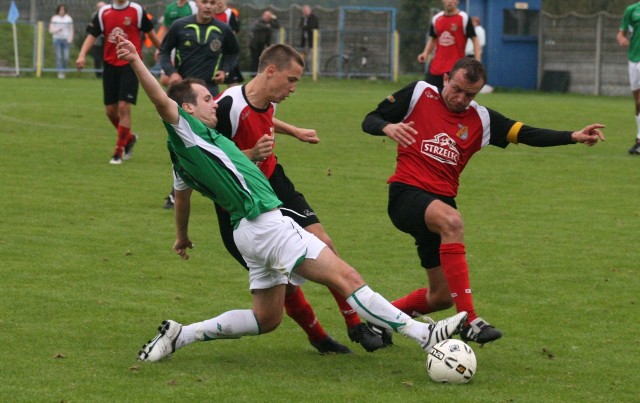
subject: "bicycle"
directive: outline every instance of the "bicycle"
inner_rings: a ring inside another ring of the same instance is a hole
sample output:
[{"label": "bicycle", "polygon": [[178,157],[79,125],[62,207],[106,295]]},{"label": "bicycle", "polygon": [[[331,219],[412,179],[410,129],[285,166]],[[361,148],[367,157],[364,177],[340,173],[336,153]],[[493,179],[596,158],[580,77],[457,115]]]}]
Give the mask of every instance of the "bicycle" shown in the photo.
[{"label": "bicycle", "polygon": [[340,78],[344,77],[348,78],[366,75],[367,67],[370,61],[367,55],[368,49],[364,46],[356,46],[354,45],[349,53],[337,54],[330,56],[324,64],[324,68],[323,73],[330,75],[334,75]]}]

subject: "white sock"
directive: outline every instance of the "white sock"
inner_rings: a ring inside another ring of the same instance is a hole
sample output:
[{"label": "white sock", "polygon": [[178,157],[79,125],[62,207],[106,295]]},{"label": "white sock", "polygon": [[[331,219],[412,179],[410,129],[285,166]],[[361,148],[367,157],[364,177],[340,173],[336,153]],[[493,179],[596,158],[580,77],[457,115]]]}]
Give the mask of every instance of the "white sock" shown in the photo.
[{"label": "white sock", "polygon": [[347,298],[347,302],[355,309],[358,315],[379,326],[404,334],[404,329],[409,322],[413,322],[411,318],[390,303],[379,294],[374,292],[371,288],[366,285],[356,291]]},{"label": "white sock", "polygon": [[180,348],[196,341],[205,341],[219,339],[232,339],[239,338],[246,335],[259,335],[259,326],[252,310],[232,310],[224,313],[214,318],[200,322],[197,322],[183,327],[181,333],[176,342],[176,349]]},{"label": "white sock", "polygon": [[636,141],[640,142],[640,114],[636,115],[637,133]]}]

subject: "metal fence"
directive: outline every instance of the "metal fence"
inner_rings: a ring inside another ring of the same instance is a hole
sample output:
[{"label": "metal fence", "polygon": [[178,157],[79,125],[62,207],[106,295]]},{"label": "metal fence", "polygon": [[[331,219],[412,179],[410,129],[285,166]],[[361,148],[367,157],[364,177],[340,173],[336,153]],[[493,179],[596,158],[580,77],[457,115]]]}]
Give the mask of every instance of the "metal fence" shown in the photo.
[{"label": "metal fence", "polygon": [[621,22],[621,16],[601,12],[593,15],[581,15],[573,13],[561,16],[555,16],[543,13],[540,22],[539,57],[539,74],[541,75],[546,71],[563,71],[569,73],[569,92],[576,93],[600,95],[628,95],[630,91],[628,77],[626,50],[620,47],[615,38]]},{"label": "metal fence", "polygon": [[[347,77],[370,77],[391,78],[395,9],[368,8],[352,9],[326,8],[318,7],[313,9],[320,22],[320,37],[318,57],[319,75]],[[26,43],[19,43],[20,66],[22,72],[33,72],[38,70],[36,66],[39,54],[42,58],[42,67],[38,69],[44,73],[56,71],[50,37],[47,31],[49,21],[61,0],[23,0],[18,3],[20,11],[20,20],[17,25],[23,37],[34,38]],[[85,28],[95,8],[95,0],[63,0],[74,22],[75,39],[71,52],[69,71],[75,71],[73,63],[86,36]],[[301,6],[295,4],[285,9],[268,7],[279,19],[281,30],[273,33],[275,42],[290,44],[300,50],[301,32],[298,25],[301,17]],[[240,14],[241,28],[238,38],[241,48],[240,68],[244,71],[249,71],[249,43],[252,25],[261,15],[265,8],[255,6],[251,4],[242,4],[237,6]],[[147,12],[152,14],[158,25],[166,7],[167,1],[150,3],[141,2]],[[2,20],[0,24],[0,38],[2,47],[11,47],[11,25]],[[13,72],[13,60],[0,58],[0,72]],[[153,49],[145,50],[147,64],[153,64],[152,57]],[[0,0],[0,11],[9,7],[10,0]],[[343,63],[345,58],[349,59],[348,73]],[[10,51],[2,54],[14,56]],[[343,60],[339,65],[335,60]],[[35,3],[35,9],[29,6]]]},{"label": "metal fence", "polygon": [[[601,95],[625,95],[629,94],[626,51],[617,44],[615,38],[622,16],[602,12],[591,15],[570,14],[558,16],[542,12],[540,20],[538,70],[540,84],[544,71],[562,71],[570,74],[568,92]],[[390,55],[394,49],[393,34],[393,24],[388,13],[371,10],[367,12],[354,10],[346,24],[341,24],[340,9],[316,7],[314,11],[320,21],[319,71],[321,75],[340,75],[339,67],[328,61],[337,55],[350,55],[353,68],[363,64],[363,57],[368,66],[358,72],[364,76],[388,78],[393,60]],[[45,40],[43,46],[45,72],[55,70],[50,38],[46,32],[46,26],[57,5],[62,1],[66,4],[70,15],[74,18],[76,38],[72,55],[73,61],[85,37],[85,26],[94,10],[96,0],[17,0],[21,15],[19,28],[32,30],[25,36],[35,38],[35,24],[27,24],[24,20],[45,21]],[[277,15],[283,30],[278,40],[296,46],[301,42],[298,25],[300,18],[300,5],[294,4],[285,9],[269,8]],[[261,15],[263,8],[242,2],[238,6],[242,27],[238,38],[244,51],[240,61],[243,72],[249,70],[248,46],[251,26]],[[34,71],[36,56],[36,41],[20,44],[20,64],[28,71]],[[7,49],[12,46],[10,25],[3,20],[0,24],[0,47]],[[147,10],[157,17],[162,16],[167,0],[154,2],[140,1]],[[5,51],[0,59],[0,71],[11,71],[13,64],[13,52]],[[399,67],[399,72],[421,74],[420,66],[415,63]],[[0,0],[0,13],[9,9],[10,0]],[[403,55],[404,49],[399,49],[400,60],[414,60],[416,55]],[[397,32],[401,36],[418,30],[401,27]]]}]

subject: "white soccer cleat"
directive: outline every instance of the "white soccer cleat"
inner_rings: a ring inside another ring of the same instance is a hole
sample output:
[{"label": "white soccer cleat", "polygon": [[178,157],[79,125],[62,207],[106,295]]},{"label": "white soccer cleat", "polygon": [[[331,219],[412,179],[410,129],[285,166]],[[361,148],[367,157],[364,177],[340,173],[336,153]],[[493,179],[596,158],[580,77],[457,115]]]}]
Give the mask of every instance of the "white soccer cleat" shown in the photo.
[{"label": "white soccer cleat", "polygon": [[172,354],[175,350],[176,341],[182,330],[182,325],[172,320],[164,320],[158,329],[158,334],[151,340],[146,343],[141,349],[138,354],[138,360],[143,361],[154,362]]},{"label": "white soccer cleat", "polygon": [[458,313],[455,315],[446,319],[427,325],[424,333],[420,342],[424,350],[428,352],[434,345],[444,340],[449,339],[455,334],[460,332],[466,321],[468,314],[464,311]]}]

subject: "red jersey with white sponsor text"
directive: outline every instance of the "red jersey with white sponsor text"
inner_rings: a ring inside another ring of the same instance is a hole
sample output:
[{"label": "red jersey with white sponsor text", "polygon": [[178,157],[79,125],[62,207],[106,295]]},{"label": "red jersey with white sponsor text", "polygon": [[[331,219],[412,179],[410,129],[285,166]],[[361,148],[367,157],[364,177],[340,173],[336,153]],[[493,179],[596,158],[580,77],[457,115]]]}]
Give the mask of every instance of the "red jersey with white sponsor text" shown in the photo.
[{"label": "red jersey with white sponsor text", "polygon": [[140,4],[133,2],[128,2],[121,6],[116,3],[102,7],[92,20],[87,27],[86,32],[96,37],[103,35],[105,39],[103,56],[104,61],[114,66],[123,66],[128,64],[128,61],[117,59],[116,48],[116,42],[115,37],[119,34],[133,43],[138,53],[141,55],[141,33],[153,30],[153,25]]},{"label": "red jersey with white sponsor text", "polygon": [[446,106],[437,88],[423,81],[417,81],[398,91],[381,102],[376,109],[368,115],[363,124],[364,131],[376,135],[384,135],[382,128],[387,123],[413,122],[417,132],[415,136],[416,142],[408,147],[398,146],[397,164],[395,172],[387,182],[398,182],[410,185],[438,195],[453,197],[457,195],[460,175],[472,156],[483,147],[489,144],[504,148],[510,143],[508,136],[513,127],[519,127],[516,121],[507,118],[497,112],[479,105],[474,100],[463,113],[452,113]]},{"label": "red jersey with white sponsor text", "polygon": [[446,106],[437,88],[423,81],[418,81],[408,85],[380,102],[375,110],[367,114],[362,124],[363,131],[376,136],[386,136],[384,129],[390,124],[413,122],[417,133],[414,137],[417,141],[409,147],[398,146],[396,172],[389,178],[388,182],[398,182],[419,188],[431,193],[444,196],[453,197],[457,196],[460,175],[472,156],[483,147],[489,145],[506,148],[508,144],[525,144],[536,147],[548,147],[575,143],[572,132],[532,127],[506,117],[496,111],[478,104],[473,100],[466,110],[460,113],[451,112]]},{"label": "red jersey with white sponsor text", "polygon": [[[248,103],[244,90],[246,86],[234,86],[226,90],[215,99],[218,104],[217,114],[218,120],[215,130],[232,140],[241,150],[252,149],[260,138],[266,134],[273,136],[274,132],[273,118],[275,113],[275,104],[271,103],[266,109],[259,109]],[[273,174],[277,161],[276,156],[272,152],[265,160],[255,162],[268,179]]]},{"label": "red jersey with white sponsor text", "polygon": [[429,71],[434,75],[442,75],[449,72],[457,60],[465,56],[465,49],[468,38],[476,37],[475,31],[469,17],[465,12],[461,11],[454,15],[445,15],[442,10],[434,16],[431,23],[430,32],[430,36],[437,39],[437,44],[434,57],[429,67]]}]

